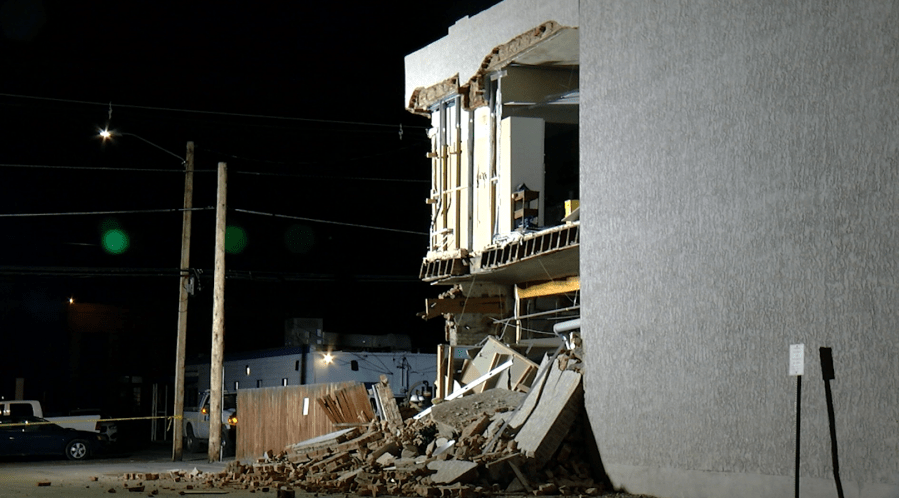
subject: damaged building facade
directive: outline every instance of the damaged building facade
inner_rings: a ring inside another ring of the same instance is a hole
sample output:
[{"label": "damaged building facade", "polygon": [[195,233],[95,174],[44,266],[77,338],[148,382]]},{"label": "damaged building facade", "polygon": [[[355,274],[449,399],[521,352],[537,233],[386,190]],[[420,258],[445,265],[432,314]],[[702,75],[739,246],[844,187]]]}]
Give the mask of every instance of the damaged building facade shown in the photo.
[{"label": "damaged building facade", "polygon": [[[567,3],[562,18],[545,6],[509,26],[473,26],[461,21],[451,29],[451,36],[407,57],[407,110],[430,118],[431,190],[427,201],[431,214],[429,247],[421,266],[421,278],[440,289],[425,303],[424,319],[444,318],[448,346],[437,351],[445,364],[438,372],[438,396],[451,390],[454,365],[465,356],[465,346],[481,344],[489,335],[520,346],[555,347],[561,342],[552,325],[577,318],[579,311],[578,257],[580,238],[578,211],[578,37],[575,10]],[[560,19],[534,23],[535,19]]]},{"label": "damaged building facade", "polygon": [[[406,57],[406,107],[431,119],[431,236],[420,277],[436,286],[424,316],[447,320],[445,357],[456,358],[455,347],[479,344],[490,334],[510,346],[554,338],[554,324],[578,318],[586,354],[584,401],[606,474],[615,486],[656,496],[771,497],[793,493],[796,438],[796,377],[788,375],[790,345],[804,344],[805,387],[801,390],[800,481],[802,496],[834,496],[837,482],[848,497],[890,497],[899,495],[899,312],[897,305],[899,246],[899,9],[889,0],[811,4],[752,1],[739,3],[602,2],[507,0],[452,25],[447,36]],[[834,363],[833,406],[838,457],[833,455],[819,348],[831,348]]]}]

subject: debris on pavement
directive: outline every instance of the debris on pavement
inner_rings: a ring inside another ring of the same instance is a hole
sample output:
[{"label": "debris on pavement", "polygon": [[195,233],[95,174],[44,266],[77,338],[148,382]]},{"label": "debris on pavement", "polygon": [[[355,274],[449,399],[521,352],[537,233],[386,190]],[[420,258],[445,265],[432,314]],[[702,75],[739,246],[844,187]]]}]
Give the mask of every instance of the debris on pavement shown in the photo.
[{"label": "debris on pavement", "polygon": [[596,496],[606,491],[599,476],[593,475],[589,457],[583,443],[589,431],[583,405],[582,363],[580,348],[565,352],[561,347],[552,357],[544,357],[526,393],[497,387],[435,404],[425,417],[400,419],[391,398],[382,395],[380,401],[389,416],[285,447],[280,452],[268,451],[254,462],[231,461],[221,473],[171,471],[167,475],[127,474],[124,478],[147,481],[161,478],[191,484],[201,490],[224,489],[277,490],[280,496],[291,496],[295,490],[314,493],[347,493],[376,496],[466,497],[497,494],[574,495]]}]

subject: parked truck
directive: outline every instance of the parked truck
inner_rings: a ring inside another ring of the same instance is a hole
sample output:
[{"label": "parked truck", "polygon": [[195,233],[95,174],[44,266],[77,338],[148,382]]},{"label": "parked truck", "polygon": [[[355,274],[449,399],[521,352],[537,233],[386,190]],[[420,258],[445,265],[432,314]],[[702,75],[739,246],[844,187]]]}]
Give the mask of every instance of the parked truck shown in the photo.
[{"label": "parked truck", "polygon": [[[200,450],[203,443],[208,445],[210,421],[210,390],[205,390],[199,397],[198,408],[194,411],[183,411],[183,437],[185,448],[192,453]],[[221,418],[221,435],[222,451],[226,454],[233,454],[236,440],[237,417],[236,410],[236,393],[227,392],[223,394]]]},{"label": "parked truck", "polygon": [[39,400],[0,400],[0,416],[32,416],[42,418],[64,428],[70,428],[83,431],[96,432],[106,436],[110,442],[116,442],[117,428],[115,422],[111,420],[104,420],[99,410],[80,409],[71,411],[68,416],[45,417]]}]

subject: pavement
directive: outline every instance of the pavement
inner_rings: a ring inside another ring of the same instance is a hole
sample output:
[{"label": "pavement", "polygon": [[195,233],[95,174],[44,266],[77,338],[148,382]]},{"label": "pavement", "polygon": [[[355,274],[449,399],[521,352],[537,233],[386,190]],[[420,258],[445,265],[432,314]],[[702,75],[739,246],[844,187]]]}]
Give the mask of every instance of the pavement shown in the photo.
[{"label": "pavement", "polygon": [[[200,474],[221,472],[233,458],[227,458],[220,462],[209,463],[206,454],[193,454],[185,452],[182,461],[173,463],[171,447],[169,443],[152,445],[132,452],[107,455],[79,462],[57,459],[0,460],[0,498],[27,497],[61,497],[72,498],[106,496],[115,493],[126,493],[130,496],[207,496],[217,495],[237,497],[251,497],[277,496],[277,490],[271,488],[269,492],[229,489],[204,488],[200,482],[177,482],[163,478],[151,481],[126,480],[124,475],[151,473],[166,475],[171,471],[178,470]],[[304,496],[298,492],[296,496]],[[136,490],[143,486],[141,491]]]},{"label": "pavement", "polygon": [[[181,462],[172,462],[171,443],[159,443],[133,451],[106,455],[80,462],[68,461],[63,457],[55,459],[0,459],[0,498],[38,497],[93,498],[123,493],[127,496],[169,497],[194,496],[218,496],[248,498],[278,497],[278,489],[264,488],[249,490],[226,488],[214,488],[203,485],[202,479],[178,482],[164,477],[171,471],[183,471],[197,475],[222,472],[234,458],[226,458],[220,462],[209,463],[205,453],[184,453]],[[346,494],[329,495],[318,493],[314,494],[295,489],[296,498],[348,498]],[[125,479],[126,474],[147,474],[160,474],[160,480]],[[626,493],[612,492],[596,498],[651,498]]]}]

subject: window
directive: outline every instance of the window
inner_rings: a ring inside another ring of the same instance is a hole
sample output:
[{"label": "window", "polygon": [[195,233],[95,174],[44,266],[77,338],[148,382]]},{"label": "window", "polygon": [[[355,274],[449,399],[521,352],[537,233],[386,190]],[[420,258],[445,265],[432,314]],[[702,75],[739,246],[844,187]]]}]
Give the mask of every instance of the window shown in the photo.
[{"label": "window", "polygon": [[9,416],[34,416],[33,406],[29,403],[11,403],[9,406]]}]

